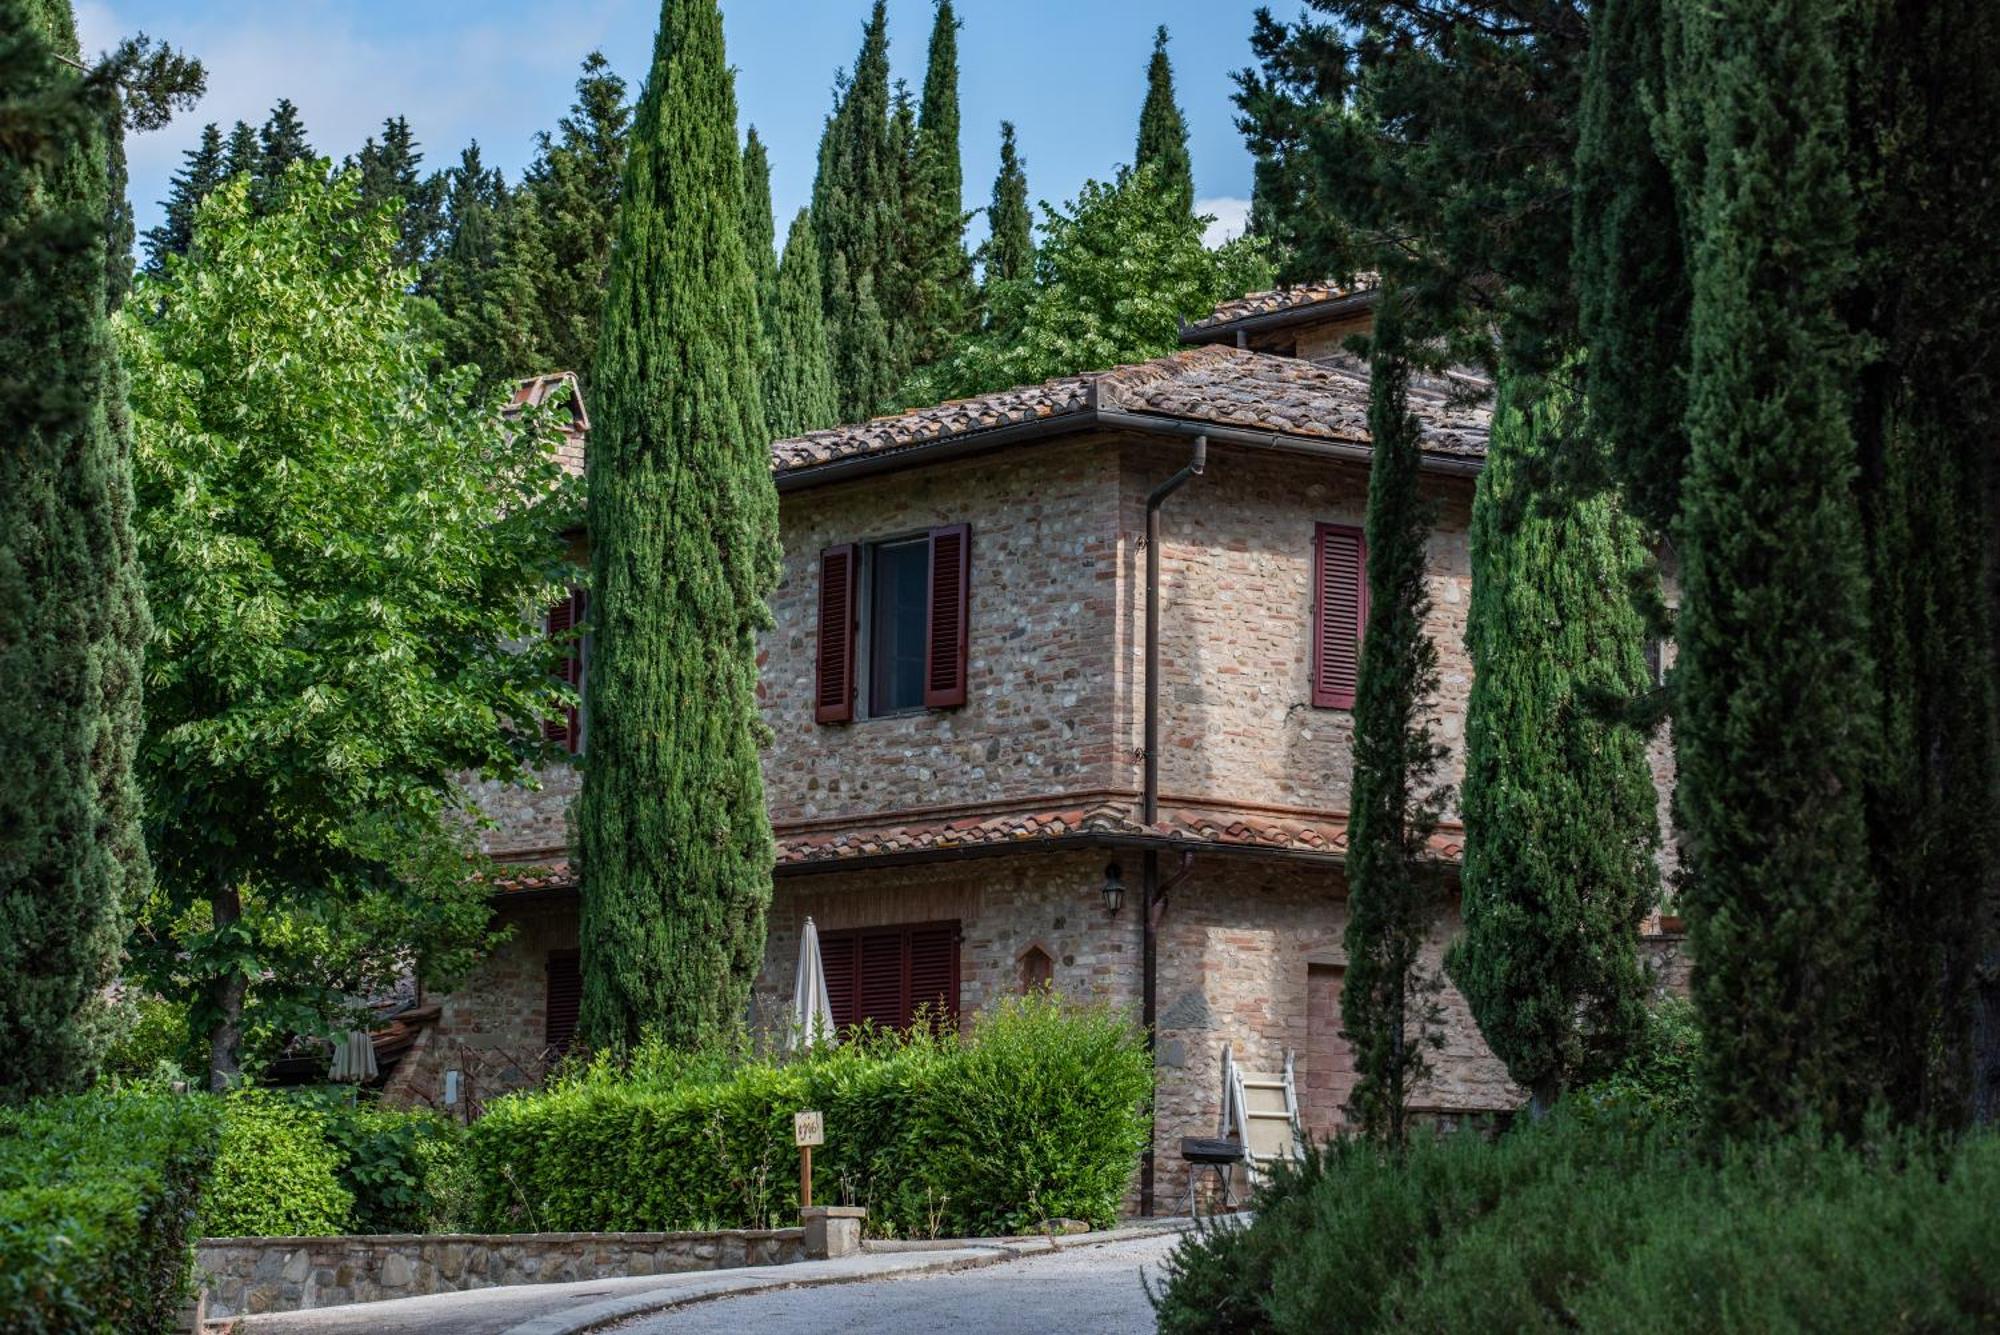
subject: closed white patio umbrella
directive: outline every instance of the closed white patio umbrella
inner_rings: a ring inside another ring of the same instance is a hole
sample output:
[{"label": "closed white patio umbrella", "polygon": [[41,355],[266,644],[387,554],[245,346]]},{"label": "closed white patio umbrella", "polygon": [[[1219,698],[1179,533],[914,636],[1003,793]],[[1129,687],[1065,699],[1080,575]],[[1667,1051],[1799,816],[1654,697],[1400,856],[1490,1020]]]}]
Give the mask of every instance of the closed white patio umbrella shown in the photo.
[{"label": "closed white patio umbrella", "polygon": [[817,1041],[831,1045],[836,1042],[829,993],[815,925],[809,916],[803,928],[787,1044],[794,1047],[809,1047]]}]

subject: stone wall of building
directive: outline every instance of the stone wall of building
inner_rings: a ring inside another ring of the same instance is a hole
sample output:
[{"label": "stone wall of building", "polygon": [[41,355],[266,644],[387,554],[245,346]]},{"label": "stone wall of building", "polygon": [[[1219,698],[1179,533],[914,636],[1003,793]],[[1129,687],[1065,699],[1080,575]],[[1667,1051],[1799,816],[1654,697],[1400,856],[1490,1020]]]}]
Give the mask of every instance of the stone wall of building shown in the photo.
[{"label": "stone wall of building", "polygon": [[[1351,711],[1313,707],[1310,676],[1313,547],[1317,523],[1364,524],[1368,474],[1362,466],[1211,445],[1206,472],[1172,497],[1162,510],[1161,593],[1161,785],[1166,799],[1205,799],[1229,806],[1343,814],[1348,810],[1353,738]],[[1470,596],[1470,480],[1438,477],[1427,482],[1439,509],[1429,554],[1430,632],[1438,650],[1437,734],[1450,752],[1443,778],[1455,784],[1460,771],[1471,671],[1463,637]],[[1133,591],[1124,612],[1120,715],[1127,731],[1128,783],[1136,788],[1143,702],[1143,555],[1133,541],[1126,580]],[[1185,446],[1136,441],[1126,447],[1121,487],[1122,528],[1129,535],[1143,535],[1145,496],[1185,461]]]},{"label": "stone wall of building", "polygon": [[706,1233],[565,1233],[503,1235],[461,1234],[202,1239],[196,1246],[197,1280],[206,1294],[208,1319],[295,1311],[508,1285],[567,1282],[800,1262],[807,1258],[804,1229],[730,1230]]},{"label": "stone wall of building", "polygon": [[[578,948],[577,899],[572,893],[497,902],[498,922],[507,935],[458,987],[438,997],[439,1015],[401,1059],[384,1092],[394,1102],[431,1106],[463,1116],[503,1093],[540,1083],[553,1055],[546,1043],[546,971],[549,952]],[[459,1071],[457,1099],[447,1103],[447,1072]]]},{"label": "stone wall of building", "polygon": [[[1112,762],[1110,626],[1116,579],[1116,455],[1092,440],[1060,441],[788,495],[782,498],[783,576],[771,602],[775,626],[761,641],[760,697],[773,740],[766,752],[765,781],[773,824],[849,819],[866,822],[887,813],[942,804],[1002,802],[1105,787]],[[910,536],[957,522],[971,526],[968,693],[965,706],[868,719],[864,634],[858,718],[847,724],[815,724],[813,710],[820,553],[829,546]]]}]

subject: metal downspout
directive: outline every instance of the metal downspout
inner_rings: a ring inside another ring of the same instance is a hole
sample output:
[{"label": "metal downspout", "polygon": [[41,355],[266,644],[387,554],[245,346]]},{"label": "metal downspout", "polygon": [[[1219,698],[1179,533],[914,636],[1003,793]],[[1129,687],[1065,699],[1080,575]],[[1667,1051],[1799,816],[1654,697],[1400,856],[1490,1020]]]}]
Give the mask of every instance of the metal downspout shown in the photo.
[{"label": "metal downspout", "polygon": [[[1157,820],[1159,788],[1159,581],[1160,577],[1159,512],[1166,499],[1206,469],[1207,435],[1196,435],[1188,463],[1148,494],[1145,510],[1146,585],[1143,738],[1142,824],[1149,833]],[[1157,907],[1160,891],[1158,850],[1148,848],[1143,858],[1142,933],[1142,1023],[1149,1057],[1154,1052],[1157,1005]],[[1156,1145],[1149,1141],[1141,1172],[1141,1215],[1154,1214]]]}]

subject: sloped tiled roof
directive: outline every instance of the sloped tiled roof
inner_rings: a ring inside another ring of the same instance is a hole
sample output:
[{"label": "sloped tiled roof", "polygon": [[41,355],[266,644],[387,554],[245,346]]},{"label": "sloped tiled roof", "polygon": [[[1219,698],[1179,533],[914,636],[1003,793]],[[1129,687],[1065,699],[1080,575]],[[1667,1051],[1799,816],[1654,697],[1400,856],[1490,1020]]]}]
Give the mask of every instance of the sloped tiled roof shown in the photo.
[{"label": "sloped tiled roof", "polygon": [[574,372],[562,371],[527,378],[517,383],[512,394],[508,411],[510,416],[524,408],[542,406],[560,389],[566,386],[570,392],[568,402],[571,420],[558,447],[558,459],[565,471],[575,476],[583,476],[585,469],[585,448],[590,426],[578,378]]},{"label": "sloped tiled roof", "polygon": [[[844,459],[916,449],[1015,424],[1074,415],[1083,426],[1094,408],[1269,432],[1305,439],[1367,444],[1367,375],[1351,358],[1316,362],[1221,346],[1198,346],[1144,362],[961,399],[773,443],[774,466],[779,475]],[[1483,406],[1466,406],[1452,400],[1442,385],[1412,385],[1412,404],[1425,428],[1425,449],[1434,454],[1474,459],[1483,457],[1490,414]]]},{"label": "sloped tiled roof", "polygon": [[1363,275],[1352,285],[1345,286],[1328,282],[1304,283],[1250,294],[1219,304],[1208,316],[1182,324],[1183,338],[1251,319],[1297,311],[1324,303],[1344,300],[1373,290],[1373,275]]}]

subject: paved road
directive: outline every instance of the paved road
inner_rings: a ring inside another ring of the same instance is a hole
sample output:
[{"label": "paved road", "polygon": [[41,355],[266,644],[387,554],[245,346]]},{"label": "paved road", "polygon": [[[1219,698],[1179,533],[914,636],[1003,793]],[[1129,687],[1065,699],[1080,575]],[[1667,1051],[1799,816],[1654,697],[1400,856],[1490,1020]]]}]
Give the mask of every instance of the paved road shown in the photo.
[{"label": "paved road", "polygon": [[767,1291],[705,1302],[616,1326],[619,1335],[824,1335],[828,1332],[866,1332],[870,1335],[930,1335],[934,1332],[977,1332],[998,1335],[1136,1335],[1156,1328],[1139,1275],[1156,1278],[1158,1265],[1179,1239],[1170,1234],[1091,1246],[1072,1245],[1058,1251],[975,1269],[801,1289]]}]

